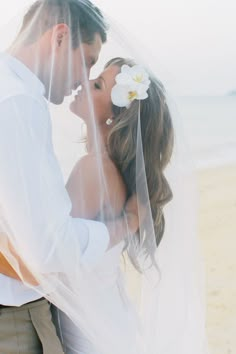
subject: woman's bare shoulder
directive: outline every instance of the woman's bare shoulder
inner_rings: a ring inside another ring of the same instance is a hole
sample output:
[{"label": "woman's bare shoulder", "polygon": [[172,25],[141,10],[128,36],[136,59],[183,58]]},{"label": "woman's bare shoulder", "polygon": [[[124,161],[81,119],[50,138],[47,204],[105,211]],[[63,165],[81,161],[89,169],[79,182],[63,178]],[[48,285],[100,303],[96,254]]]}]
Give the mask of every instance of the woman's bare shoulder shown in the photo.
[{"label": "woman's bare shoulder", "polygon": [[[120,172],[114,162],[108,157],[104,157],[102,160],[105,175],[107,178],[107,183],[111,182],[117,184],[117,187],[124,188],[125,186],[125,184],[122,176]],[[114,187],[114,184],[113,185]]]},{"label": "woman's bare shoulder", "polygon": [[[126,201],[126,188],[122,177],[113,161],[106,155],[98,158],[96,155],[88,154],[80,159],[76,164],[72,172],[68,181],[67,188],[71,195],[73,194],[73,200],[75,196],[75,190],[82,189],[84,193],[87,190],[89,194],[93,196],[93,200],[98,199],[102,196],[104,203],[103,208],[112,208],[113,213],[120,213],[122,210]],[[83,186],[87,186],[85,191]]]},{"label": "woman's bare shoulder", "polygon": [[118,214],[122,211],[126,202],[127,196],[127,190],[122,176],[114,162],[108,157],[106,157],[102,159],[104,178],[105,185],[107,193],[106,198],[106,204],[108,207],[113,206],[113,212],[116,212]]},{"label": "woman's bare shoulder", "polygon": [[107,156],[98,157],[95,155],[91,154],[87,154],[79,160],[76,164],[73,170],[82,175],[88,176],[88,172],[93,173],[94,173],[94,179],[99,173],[99,175],[103,175],[106,181],[106,183],[116,183],[118,188],[119,187],[124,187],[124,182],[122,177],[118,169],[113,161]]},{"label": "woman's bare shoulder", "polygon": [[95,174],[97,173],[101,176],[102,174],[102,177],[105,183],[105,186],[109,193],[109,197],[113,197],[117,194],[119,194],[122,199],[126,198],[126,187],[122,176],[114,162],[111,159],[108,155],[100,156],[102,157],[98,159],[96,156],[92,155],[88,155],[84,157],[84,161],[82,162],[85,166],[90,168]]}]

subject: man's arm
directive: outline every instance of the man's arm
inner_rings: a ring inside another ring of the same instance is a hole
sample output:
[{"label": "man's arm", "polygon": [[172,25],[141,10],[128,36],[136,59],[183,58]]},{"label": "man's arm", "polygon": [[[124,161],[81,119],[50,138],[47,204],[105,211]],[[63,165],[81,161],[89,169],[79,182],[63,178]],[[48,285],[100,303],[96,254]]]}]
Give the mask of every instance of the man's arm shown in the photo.
[{"label": "man's arm", "polygon": [[[113,247],[118,243],[122,241],[127,233],[131,234],[135,234],[144,218],[146,213],[145,207],[141,205],[138,211],[137,195],[133,195],[128,201],[126,205],[126,218],[122,217],[116,221],[109,223],[107,225],[112,242],[109,243],[109,249]],[[0,273],[12,278],[19,280],[22,280],[8,262],[2,253],[0,253]],[[37,285],[37,283],[33,276],[18,256],[17,260],[22,274],[25,280],[32,285]]]},{"label": "man's arm", "polygon": [[109,241],[108,232],[104,224],[86,220],[74,219],[70,217],[71,207],[71,202],[65,189],[62,174],[52,148],[50,129],[50,118],[46,107],[32,97],[20,95],[5,100],[0,103],[0,164],[1,168],[0,181],[0,193],[1,203],[4,207],[3,216],[14,234],[8,236],[9,241],[17,240],[17,251],[27,263],[32,266],[32,272],[41,274],[45,272],[64,272],[69,273],[81,267],[81,263],[88,265],[97,261],[103,256]]}]

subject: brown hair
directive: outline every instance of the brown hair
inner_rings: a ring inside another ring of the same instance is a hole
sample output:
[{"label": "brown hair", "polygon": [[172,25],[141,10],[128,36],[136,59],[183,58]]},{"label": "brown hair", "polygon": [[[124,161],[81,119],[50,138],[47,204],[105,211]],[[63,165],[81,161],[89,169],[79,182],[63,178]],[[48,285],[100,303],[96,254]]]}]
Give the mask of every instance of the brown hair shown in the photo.
[{"label": "brown hair", "polygon": [[[163,208],[172,198],[172,192],[163,172],[166,166],[169,162],[172,154],[174,139],[173,127],[170,112],[166,103],[165,91],[163,86],[154,76],[150,75],[150,86],[148,90],[148,98],[141,101],[134,100],[128,109],[118,107],[113,104],[114,123],[108,138],[108,151],[111,158],[118,168],[124,179],[128,193],[128,198],[135,193],[144,205],[150,202],[155,234],[155,244],[150,245],[150,240],[147,235],[139,235],[139,241],[142,242],[142,252],[152,257],[164,234],[165,222],[163,212]],[[136,158],[139,106],[140,108],[140,123],[142,142],[142,147],[145,167],[146,181],[143,180],[143,174],[136,170]],[[120,67],[125,64],[132,66],[135,64],[132,60],[120,58],[116,58],[111,60],[106,64],[106,68],[114,65]],[[146,195],[142,191],[136,190],[136,178],[138,178],[138,184],[147,182],[148,192],[148,200],[146,200]]]},{"label": "brown hair", "polygon": [[27,13],[25,14],[20,32],[21,35],[24,31],[25,36],[24,43],[30,44],[37,40],[41,35],[54,26],[61,23],[67,24],[71,31],[72,37],[72,45],[73,49],[78,48],[81,42],[91,44],[94,40],[95,34],[98,33],[101,37],[103,44],[107,39],[107,25],[104,20],[104,18],[100,10],[96,7],[88,0],[37,0],[29,9]]}]

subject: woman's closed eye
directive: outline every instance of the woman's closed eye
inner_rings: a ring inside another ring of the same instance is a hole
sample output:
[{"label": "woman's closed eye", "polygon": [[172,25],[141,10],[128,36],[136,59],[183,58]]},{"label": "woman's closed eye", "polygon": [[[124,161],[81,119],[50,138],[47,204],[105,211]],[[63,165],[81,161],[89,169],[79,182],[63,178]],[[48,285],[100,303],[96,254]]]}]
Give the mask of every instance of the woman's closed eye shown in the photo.
[{"label": "woman's closed eye", "polygon": [[97,82],[95,82],[94,85],[95,89],[101,89],[101,85]]}]

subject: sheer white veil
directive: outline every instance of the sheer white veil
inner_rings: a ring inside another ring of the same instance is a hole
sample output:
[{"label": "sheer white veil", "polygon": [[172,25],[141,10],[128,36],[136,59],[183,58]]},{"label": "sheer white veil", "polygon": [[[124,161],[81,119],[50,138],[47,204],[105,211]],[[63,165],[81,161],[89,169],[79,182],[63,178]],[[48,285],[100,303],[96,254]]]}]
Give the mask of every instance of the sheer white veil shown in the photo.
[{"label": "sheer white veil", "polygon": [[[21,264],[23,262],[39,285],[35,289],[66,314],[86,337],[92,342],[99,354],[207,354],[207,346],[205,324],[204,284],[203,267],[197,239],[198,225],[197,220],[198,204],[194,173],[186,139],[184,135],[180,116],[172,98],[166,93],[165,103],[171,114],[174,131],[174,151],[164,173],[172,191],[173,199],[164,207],[165,229],[163,237],[156,250],[156,238],[148,187],[143,149],[141,116],[142,100],[137,111],[137,132],[134,142],[136,146],[136,176],[135,180],[137,196],[142,196],[145,201],[146,216],[144,222],[142,213],[143,207],[142,202],[138,199],[140,214],[140,233],[148,239],[148,252],[153,258],[147,257],[143,254],[143,243],[134,242],[134,236],[127,231],[125,237],[130,253],[137,256],[142,272],[140,273],[133,267],[126,252],[121,259],[119,268],[114,261],[114,248],[109,249],[100,262],[88,267],[81,261],[79,241],[74,248],[74,253],[67,252],[67,240],[57,238],[58,228],[65,227],[64,222],[70,211],[65,210],[59,226],[54,220],[54,211],[49,208],[50,203],[40,200],[37,211],[42,219],[47,222],[47,229],[31,229],[30,224],[23,222],[30,219],[32,211],[31,204],[35,194],[25,195],[24,186],[32,178],[39,179],[39,186],[44,179],[43,170],[39,176],[34,174],[33,166],[28,180],[20,180],[22,199],[26,201],[24,205],[15,205],[13,196],[5,187],[7,182],[4,172],[0,174],[0,227],[1,235],[0,250],[27,286],[32,287]],[[143,45],[139,45],[139,40],[122,28],[107,14],[102,14],[86,0],[40,0],[16,40],[11,47],[10,54],[14,56],[20,47],[33,45],[37,39],[37,30],[43,34],[45,29],[57,24],[66,23],[70,29],[80,22],[81,32],[77,31],[77,39],[72,36],[68,42],[68,54],[63,63],[67,68],[65,87],[73,87],[75,80],[71,73],[73,45],[87,37],[83,31],[84,21],[86,15],[102,32],[108,31],[108,37],[94,75],[112,58],[117,57],[131,58],[138,64],[143,66],[152,75],[162,81],[158,74],[159,63],[155,53],[150,54]],[[104,175],[99,136],[87,79],[87,70],[86,53],[81,49],[79,58],[83,73],[84,86],[91,103],[91,118],[94,122],[93,137],[96,142],[96,163],[100,178],[96,181],[105,194]],[[45,70],[49,79],[46,99],[50,102],[54,83],[55,75],[59,73],[56,50],[52,43],[51,61]],[[17,139],[17,129],[24,129],[24,124],[32,124],[32,129],[38,129],[34,122],[25,122],[19,111],[18,123],[12,148],[20,152],[15,165],[18,170],[24,167],[21,154],[24,150]],[[62,104],[55,106],[49,103],[52,119],[56,121],[58,115],[71,119],[71,114],[68,107],[70,98],[66,98]],[[40,143],[40,153],[43,161],[47,152],[48,140],[51,135],[51,121],[36,123],[43,126],[43,132]],[[42,74],[42,56],[35,53],[35,73],[40,79]],[[69,4],[76,8],[79,3],[84,15],[74,21]],[[51,253],[55,254],[57,267],[51,267],[50,258]],[[65,203],[61,196],[49,195],[48,199],[55,198],[58,203]],[[116,298],[107,295],[112,287],[117,289]],[[10,151],[0,152],[0,163],[4,160],[6,152],[10,155]],[[32,240],[32,233],[37,233],[38,243]],[[50,14],[47,6],[56,7]],[[116,219],[115,215],[110,217],[110,222]],[[63,178],[62,174],[57,177],[60,182]],[[69,162],[65,169],[67,173],[70,166]],[[74,143],[75,155],[78,144]],[[101,212],[100,221],[105,221]],[[81,194],[81,204],[85,197]],[[78,128],[78,141],[81,132]],[[104,197],[101,193],[101,204]],[[34,134],[29,138],[34,139]],[[59,5],[60,11],[56,10]]]}]

